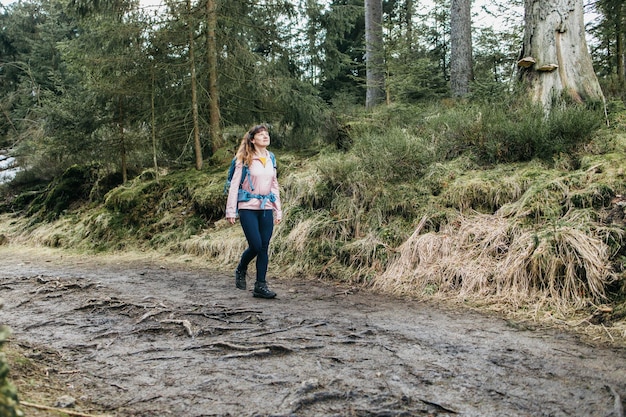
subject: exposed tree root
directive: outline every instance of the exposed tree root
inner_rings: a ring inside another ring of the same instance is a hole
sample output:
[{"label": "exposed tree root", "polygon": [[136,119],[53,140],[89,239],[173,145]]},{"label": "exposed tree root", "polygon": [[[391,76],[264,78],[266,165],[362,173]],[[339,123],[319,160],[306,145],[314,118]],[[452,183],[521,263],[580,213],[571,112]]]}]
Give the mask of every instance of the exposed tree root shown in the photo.
[{"label": "exposed tree root", "polygon": [[161,320],[160,323],[169,323],[178,324],[182,325],[185,329],[189,337],[193,337],[193,333],[191,325],[191,323],[187,320],[165,319],[167,320]]},{"label": "exposed tree root", "polygon": [[310,328],[322,326],[328,324],[325,322],[317,322],[319,323],[315,323],[308,325],[303,325],[301,324],[290,326],[286,328],[272,330],[257,334],[252,336],[253,337],[259,337],[287,331],[291,330],[295,328]]},{"label": "exposed tree root", "polygon": [[59,408],[42,405],[28,402],[24,401],[20,401],[20,405],[28,407],[42,410],[53,411],[63,414],[72,416],[85,417],[111,417],[108,415],[99,415],[89,414],[81,412],[69,410],[65,408]]}]

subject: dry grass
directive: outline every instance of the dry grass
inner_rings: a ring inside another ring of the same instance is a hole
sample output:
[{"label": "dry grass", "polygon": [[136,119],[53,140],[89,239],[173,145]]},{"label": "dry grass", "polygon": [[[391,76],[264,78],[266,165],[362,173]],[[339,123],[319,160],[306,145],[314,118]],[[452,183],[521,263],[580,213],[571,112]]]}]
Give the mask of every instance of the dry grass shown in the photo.
[{"label": "dry grass", "polygon": [[320,199],[316,191],[317,187],[320,182],[320,177],[319,173],[316,169],[309,167],[305,167],[297,170],[284,179],[281,183],[283,190],[281,197],[284,201],[289,201],[291,204],[299,206],[305,206],[313,204]]},{"label": "dry grass", "polygon": [[517,177],[505,176],[498,178],[485,178],[479,175],[469,178],[465,177],[453,182],[446,190],[443,196],[447,203],[452,206],[457,208],[461,211],[466,211],[470,209],[481,209],[493,212],[505,204],[518,200],[523,194],[527,187],[526,179]]},{"label": "dry grass", "polygon": [[334,218],[324,211],[316,211],[300,210],[292,207],[286,209],[284,215],[290,224],[283,222],[276,230],[270,246],[271,265],[280,266],[282,273],[288,275],[316,275],[321,271],[320,275],[335,275],[330,272],[336,265],[336,248],[343,244],[349,226],[347,221]]},{"label": "dry grass", "polygon": [[[554,168],[540,162],[505,164],[481,169],[467,156],[428,165],[417,157],[411,163],[389,169],[379,160],[369,163],[380,155],[362,143],[359,158],[353,154],[321,153],[307,160],[294,160],[281,176],[284,222],[276,228],[271,247],[271,268],[280,268],[281,275],[308,275],[350,282],[371,282],[376,291],[448,300],[496,310],[508,316],[582,328],[598,337],[625,337],[623,327],[604,328],[585,320],[587,312],[606,302],[613,280],[625,278],[610,266],[617,265],[626,232],[623,225],[604,224],[602,217],[615,194],[626,194],[626,135],[614,140],[588,145],[595,150],[578,160],[580,168]],[[231,268],[247,245],[239,226],[228,227],[222,219],[199,232],[201,221],[188,221],[194,201],[208,219],[221,209],[223,196],[217,180],[206,181],[206,173],[181,174],[158,207],[159,220],[144,227],[142,236],[121,220],[125,215],[105,209],[61,216],[59,220],[29,227],[29,219],[1,218],[0,225],[11,243],[90,250],[103,241],[106,250],[130,249],[150,233],[150,242],[143,245],[175,257],[191,257]],[[119,193],[119,204],[128,207],[138,198],[135,192]],[[400,139],[389,145],[392,151],[404,149]],[[410,180],[405,179],[405,171],[414,171]],[[413,222],[425,215],[417,228]],[[196,188],[185,188],[189,180]]]},{"label": "dry grass", "polygon": [[364,237],[353,241],[345,245],[342,249],[342,251],[347,259],[344,263],[354,272],[352,276],[361,281],[368,281],[383,271],[385,266],[384,261],[387,257],[388,246],[373,233],[370,233]]},{"label": "dry grass", "polygon": [[617,277],[610,267],[610,252],[608,246],[599,238],[576,227],[571,219],[539,232],[522,226],[514,220],[501,216],[477,214],[460,218],[458,222],[450,224],[438,233],[419,234],[420,228],[398,249],[398,256],[375,281],[374,287],[384,291],[421,296],[437,293],[449,295],[462,299],[490,300],[519,305],[524,304],[530,300],[548,300],[552,307],[576,306],[581,308],[590,300],[597,302],[605,300],[605,287]]},{"label": "dry grass", "polygon": [[176,253],[181,253],[196,256],[205,259],[210,259],[213,264],[225,266],[236,263],[247,246],[245,238],[241,229],[238,225],[232,226],[228,225],[226,220],[221,220],[215,229],[207,230],[203,234],[195,235],[172,246],[172,251]]}]

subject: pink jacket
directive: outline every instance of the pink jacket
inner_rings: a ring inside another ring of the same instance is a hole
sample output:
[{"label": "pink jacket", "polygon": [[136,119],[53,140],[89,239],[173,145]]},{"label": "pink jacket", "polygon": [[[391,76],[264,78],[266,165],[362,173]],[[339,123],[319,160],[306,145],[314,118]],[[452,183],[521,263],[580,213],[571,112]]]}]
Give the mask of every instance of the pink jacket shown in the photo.
[{"label": "pink jacket", "polygon": [[[257,156],[255,156],[249,168],[249,174],[242,184],[242,189],[246,190],[254,194],[265,195],[272,193],[276,196],[275,202],[267,201],[264,208],[274,210],[277,220],[282,220],[282,215],[281,202],[279,192],[279,185],[277,179],[276,172],[271,159],[268,155],[265,166],[263,164]],[[231,181],[226,207],[226,218],[236,218],[237,209],[242,209],[261,210],[262,200],[253,198],[248,201],[237,202],[239,186],[241,181],[243,163],[238,161]],[[249,185],[251,180],[254,189]]]}]

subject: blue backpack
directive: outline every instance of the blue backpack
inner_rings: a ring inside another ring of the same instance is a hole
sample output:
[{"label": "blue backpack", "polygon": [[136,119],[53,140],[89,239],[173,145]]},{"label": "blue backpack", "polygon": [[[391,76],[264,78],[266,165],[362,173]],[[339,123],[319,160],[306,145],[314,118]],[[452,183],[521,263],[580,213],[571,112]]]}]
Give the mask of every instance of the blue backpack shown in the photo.
[{"label": "blue backpack", "polygon": [[[224,194],[228,194],[235,169],[236,165],[236,158],[233,158],[230,165],[226,181],[224,187]],[[242,174],[240,183],[239,187],[240,189],[246,177],[249,177],[249,171],[248,166],[244,163],[242,170]],[[276,168],[276,159],[274,154],[270,151],[268,151],[275,170]],[[254,190],[253,186],[252,188],[253,192]]]}]

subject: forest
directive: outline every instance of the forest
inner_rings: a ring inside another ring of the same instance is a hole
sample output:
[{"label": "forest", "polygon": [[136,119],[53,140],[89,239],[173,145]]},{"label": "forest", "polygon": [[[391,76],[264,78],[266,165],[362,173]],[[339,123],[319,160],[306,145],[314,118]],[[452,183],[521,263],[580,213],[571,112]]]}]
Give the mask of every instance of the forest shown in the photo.
[{"label": "forest", "polygon": [[[626,2],[619,0],[164,0],[158,3],[133,0],[17,0],[0,5],[0,246],[50,248],[91,255],[156,252],[165,257],[191,256],[225,272],[233,269],[246,243],[240,228],[226,224],[224,185],[228,166],[243,135],[251,125],[266,124],[277,160],[285,220],[273,231],[269,271],[274,277],[319,280],[382,294],[461,305],[522,322],[565,327],[595,340],[622,346],[626,343],[626,41]],[[3,406],[16,394],[3,388]],[[6,328],[0,329],[0,345],[9,336]]]},{"label": "forest", "polygon": [[624,34],[626,7],[620,0],[524,2],[495,0],[477,3],[468,0],[402,1],[166,1],[157,5],[133,1],[29,1],[14,2],[2,8],[0,149],[18,165],[16,176],[2,185],[6,241],[29,241],[48,246],[104,251],[140,247],[196,254],[229,265],[242,243],[241,234],[223,225],[225,197],[221,191],[227,165],[247,127],[260,122],[269,126],[284,194],[287,221],[277,230],[272,256],[284,274],[302,274],[371,285],[384,291],[425,295],[442,294],[527,304],[546,299],[550,308],[580,309],[601,304],[624,305],[624,132],[626,109]]}]

